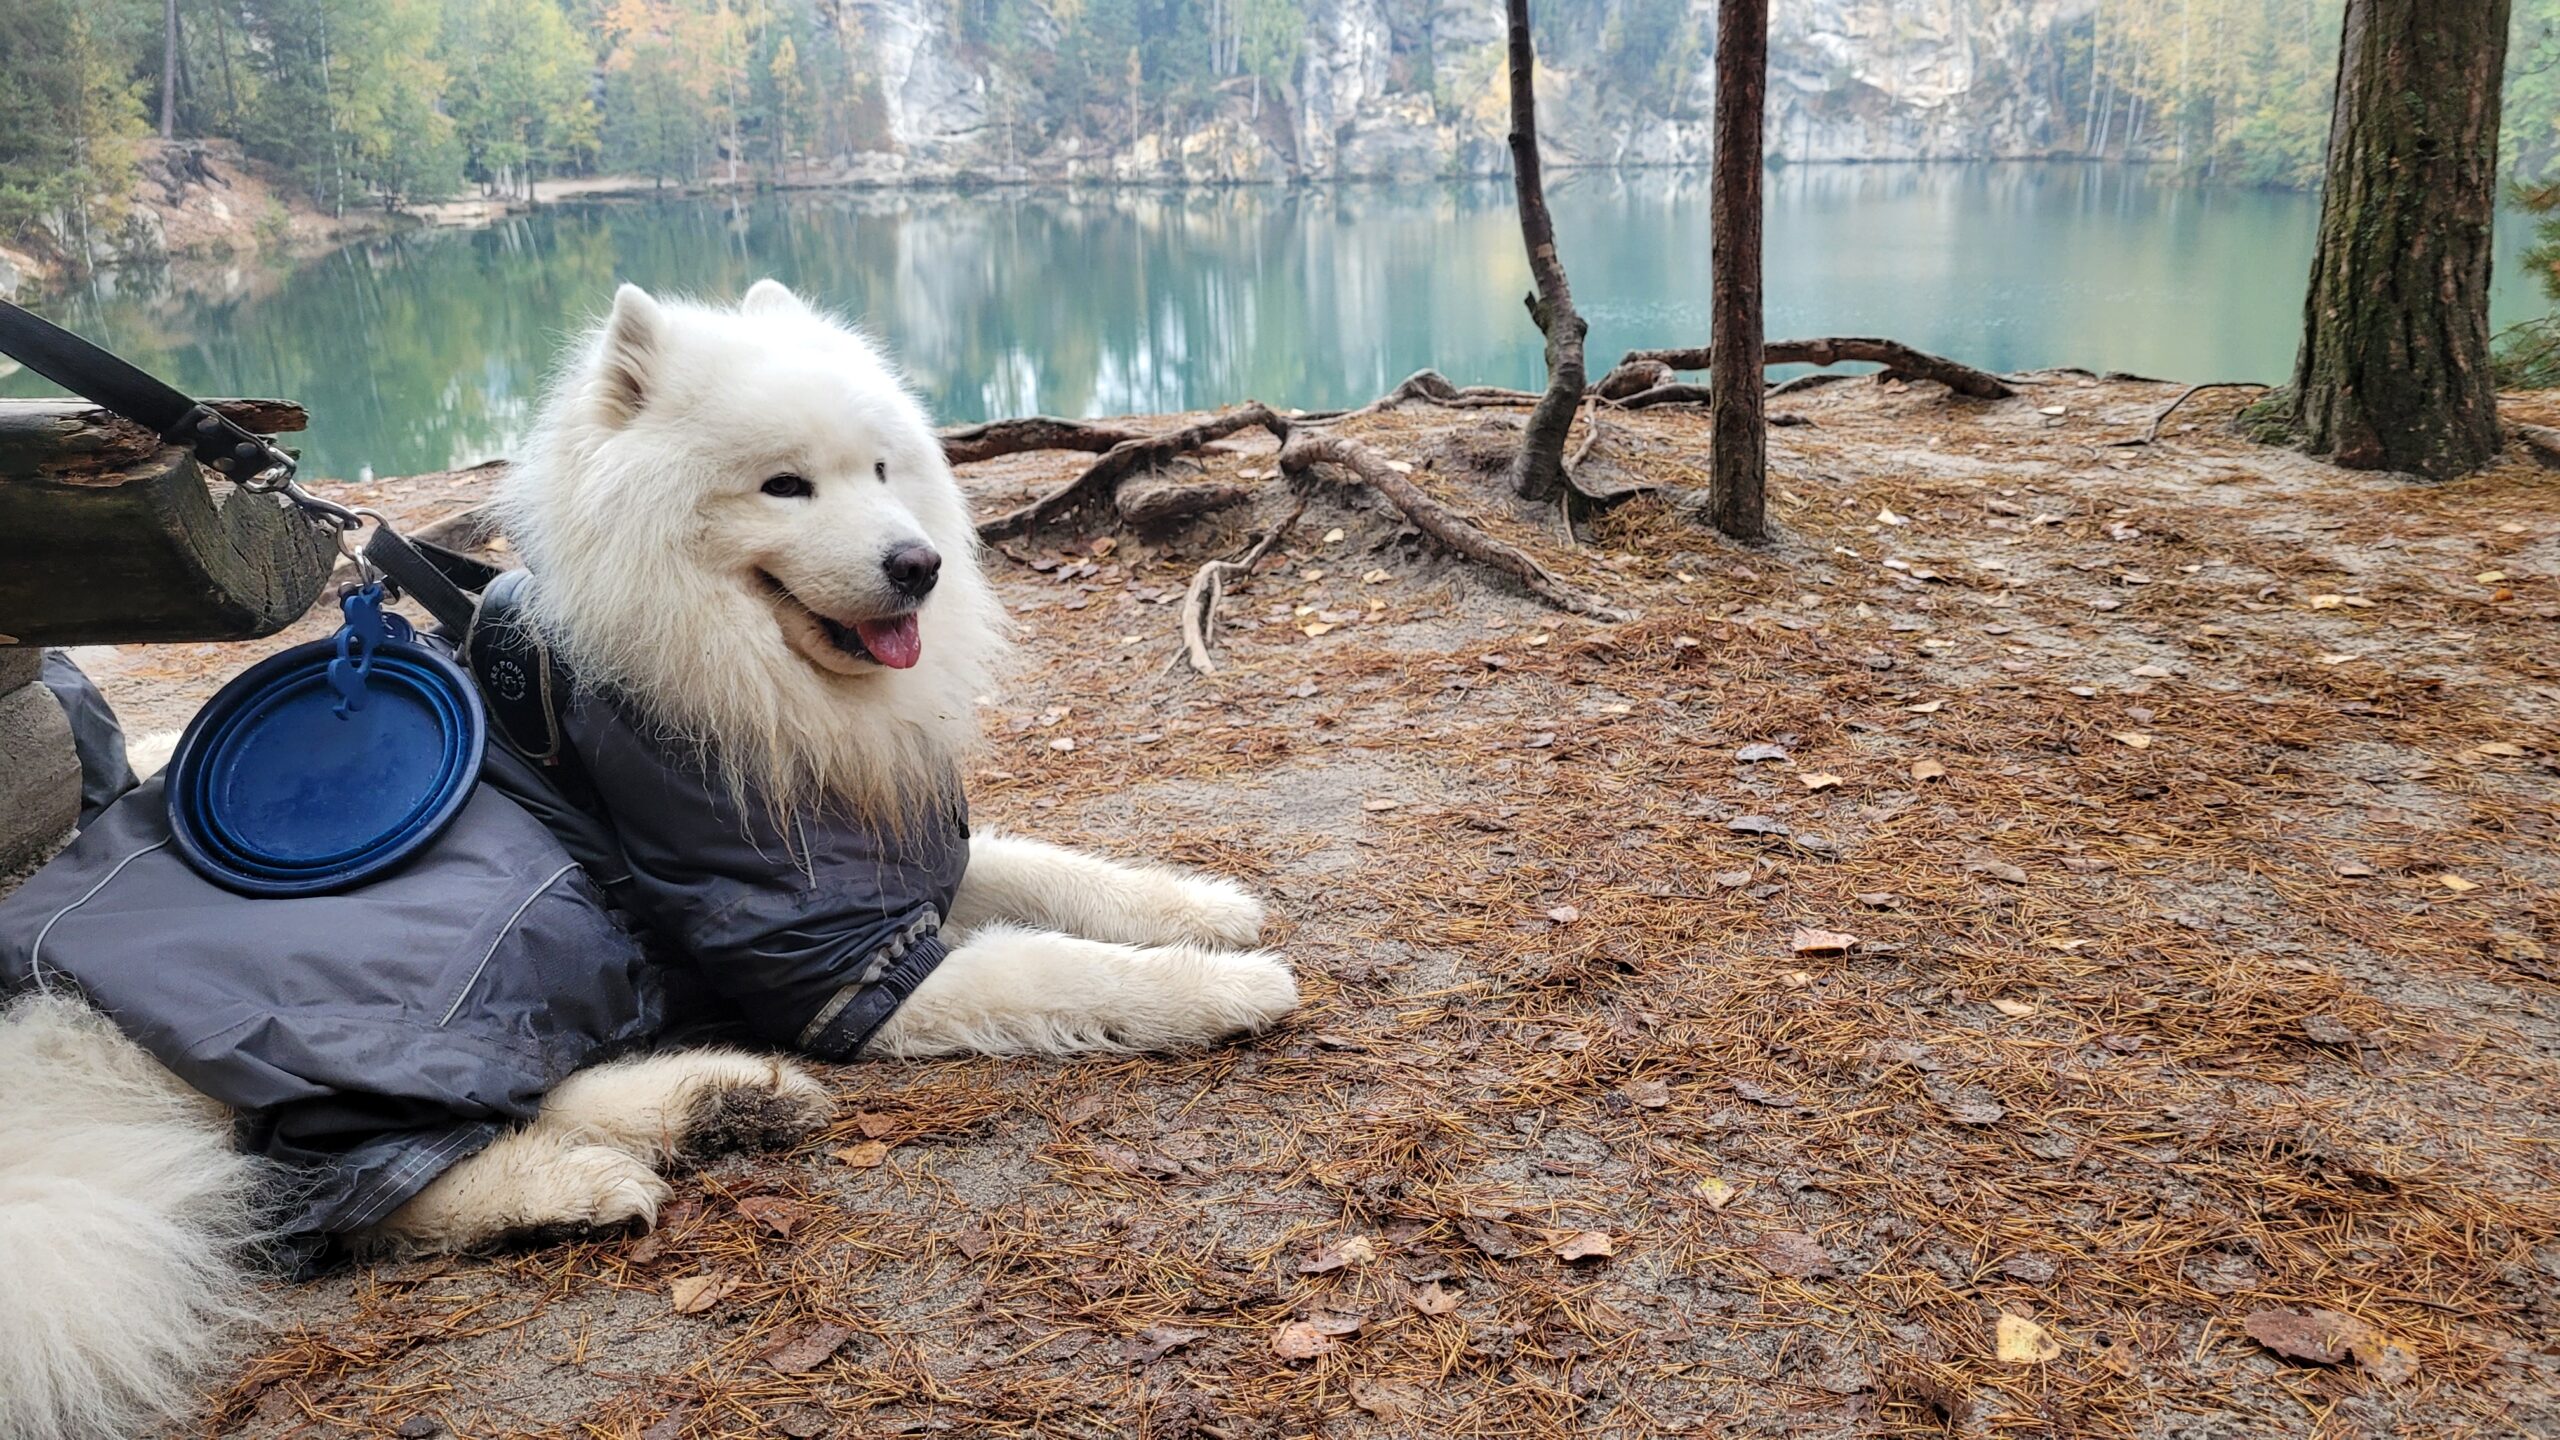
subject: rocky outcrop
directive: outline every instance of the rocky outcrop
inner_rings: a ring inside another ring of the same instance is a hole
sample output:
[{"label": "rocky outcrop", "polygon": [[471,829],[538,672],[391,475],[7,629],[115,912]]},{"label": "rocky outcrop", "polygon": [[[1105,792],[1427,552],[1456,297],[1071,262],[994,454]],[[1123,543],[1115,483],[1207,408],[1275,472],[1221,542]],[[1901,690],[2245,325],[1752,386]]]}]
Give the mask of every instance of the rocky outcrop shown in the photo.
[{"label": "rocky outcrop", "polygon": [[[944,0],[856,0],[888,120],[879,150],[841,158],[813,178],[884,182],[988,177],[1220,183],[1507,173],[1503,0],[1303,0],[1306,28],[1291,83],[1261,96],[1230,84],[1209,113],[1170,128],[1160,120],[1132,138],[1125,127],[1039,129],[1005,119],[1041,112],[1033,82],[961,44]],[[2053,61],[2065,31],[2088,20],[2096,0],[1777,0],[1772,9],[1769,151],[1783,161],[2023,158],[2063,153],[2070,144],[2049,96],[2028,77]],[[1660,95],[1617,94],[1601,79],[1598,45],[1629,0],[1576,0],[1590,9],[1568,31],[1581,45],[1542,57],[1541,135],[1555,166],[1683,166],[1708,162],[1714,0],[1687,0],[1687,28],[1701,43]],[[1051,39],[1061,33],[1054,10],[1042,13]]]}]

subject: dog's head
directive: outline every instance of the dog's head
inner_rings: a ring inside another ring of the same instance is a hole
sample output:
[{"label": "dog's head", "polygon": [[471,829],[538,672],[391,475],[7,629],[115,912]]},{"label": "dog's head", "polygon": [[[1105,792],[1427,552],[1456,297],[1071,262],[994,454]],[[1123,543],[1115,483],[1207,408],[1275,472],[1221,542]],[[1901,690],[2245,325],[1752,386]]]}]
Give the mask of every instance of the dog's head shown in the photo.
[{"label": "dog's head", "polygon": [[998,648],[1001,619],[977,564],[974,528],[923,409],[866,339],[766,279],[732,309],[659,301],[629,284],[547,399],[529,458],[509,475],[501,496],[507,534],[534,573],[533,615],[582,676],[626,692],[662,723],[702,744],[738,775],[787,805],[826,794],[867,804],[935,779],[971,731],[971,707]]}]

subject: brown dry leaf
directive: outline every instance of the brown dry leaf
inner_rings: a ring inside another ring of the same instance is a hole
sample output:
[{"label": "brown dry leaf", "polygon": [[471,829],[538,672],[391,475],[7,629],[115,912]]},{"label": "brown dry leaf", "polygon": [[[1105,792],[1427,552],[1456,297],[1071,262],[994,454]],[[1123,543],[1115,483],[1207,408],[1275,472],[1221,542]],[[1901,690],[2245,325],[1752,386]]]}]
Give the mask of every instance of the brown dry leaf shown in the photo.
[{"label": "brown dry leaf", "polygon": [[2153,737],[2148,734],[2139,732],[2119,732],[2112,735],[2115,740],[2137,750],[2148,749],[2153,742]]},{"label": "brown dry leaf", "polygon": [[1580,913],[1577,907],[1568,904],[1556,906],[1546,912],[1549,919],[1559,924],[1569,924],[1580,919]]},{"label": "brown dry leaf", "polygon": [[2413,1353],[2357,1317],[2321,1308],[2312,1308],[2302,1313],[2280,1310],[2257,1310],[2246,1317],[2242,1329],[2254,1340],[2280,1356],[2322,1365],[2336,1365],[2352,1358],[2370,1372],[2389,1383],[2401,1383],[2414,1376],[2418,1366]]},{"label": "brown dry leaf", "polygon": [[738,1213],[778,1237],[786,1239],[807,1220],[809,1212],[805,1206],[790,1200],[773,1196],[750,1196],[738,1200],[735,1207]]},{"label": "brown dry leaf", "polygon": [[2309,598],[2309,608],[2322,610],[2340,608],[2345,602],[2345,597],[2332,593],[2315,595]]},{"label": "brown dry leaf", "polygon": [[1977,859],[1966,864],[1967,871],[1984,875],[2011,884],[2025,884],[2028,880],[2028,874],[2016,865],[1993,859]]},{"label": "brown dry leaf", "polygon": [[1665,1081],[1649,1078],[1630,1082],[1621,1092],[1629,1102],[1639,1108],[1648,1109],[1663,1109],[1670,1103],[1670,1092]]},{"label": "brown dry leaf", "polygon": [[1614,1248],[1610,1238],[1604,1231],[1591,1230],[1577,1233],[1553,1247],[1553,1253],[1564,1262],[1573,1263],[1608,1258],[1614,1256]]},{"label": "brown dry leaf", "polygon": [[1270,1342],[1273,1353],[1283,1361],[1298,1362],[1313,1359],[1333,1352],[1339,1348],[1338,1342],[1307,1322],[1293,1321],[1281,1325],[1274,1333]]},{"label": "brown dry leaf", "polygon": [[1521,1254],[1521,1247],[1512,1229],[1504,1222],[1462,1216],[1455,1223],[1461,1235],[1472,1246],[1489,1257],[1499,1260],[1515,1258]]},{"label": "brown dry leaf", "polygon": [[1792,952],[1799,954],[1843,954],[1860,944],[1857,937],[1841,932],[1810,928],[1796,930],[1791,941]]},{"label": "brown dry leaf", "polygon": [[2058,1357],[2063,1349],[2061,1342],[2032,1319],[2003,1313],[1996,1322],[1996,1357],[2005,1363],[2028,1364],[2048,1362]]},{"label": "brown dry leaf", "polygon": [[853,1119],[856,1126],[867,1139],[884,1140],[901,1128],[901,1122],[895,1117],[874,1112],[857,1112]]},{"label": "brown dry leaf", "polygon": [[2000,1013],[2015,1018],[2024,1018],[2037,1014],[2037,1008],[2034,1004],[2006,998],[1997,998],[1990,1002]]},{"label": "brown dry leaf", "polygon": [[1350,1266],[1367,1264],[1379,1259],[1379,1253],[1374,1243],[1366,1236],[1352,1235],[1324,1248],[1313,1258],[1301,1262],[1295,1267],[1299,1274],[1325,1274]]},{"label": "brown dry leaf", "polygon": [[2358,1044],[2361,1036],[2337,1017],[2329,1014],[2314,1014],[2302,1018],[2298,1023],[2304,1036],[2315,1043],[2344,1046]]},{"label": "brown dry leaf", "polygon": [[1407,1383],[1363,1377],[1354,1378],[1348,1391],[1355,1406],[1382,1419],[1395,1419],[1420,1411],[1425,1403],[1425,1394],[1418,1386]]},{"label": "brown dry leaf", "polygon": [[2341,878],[2373,878],[2376,873],[2372,868],[2362,862],[2351,859],[2339,859],[2332,863],[2333,873]]},{"label": "brown dry leaf", "polygon": [[1390,572],[1384,569],[1373,569],[1362,575],[1362,583],[1367,584],[1377,584],[1384,583],[1392,578]]},{"label": "brown dry leaf", "polygon": [[693,1314],[705,1312],[739,1287],[739,1282],[735,1277],[721,1274],[704,1274],[676,1279],[671,1286],[671,1304],[678,1313]]},{"label": "brown dry leaf", "polygon": [[1701,1180],[1697,1187],[1697,1194],[1714,1210],[1721,1210],[1729,1206],[1741,1193],[1738,1187],[1721,1178],[1710,1176]]},{"label": "brown dry leaf", "polygon": [[1322,621],[1313,621],[1301,627],[1302,633],[1311,638],[1320,637],[1338,627],[1334,623]]},{"label": "brown dry leaf", "polygon": [[890,1147],[877,1139],[865,1141],[853,1146],[832,1152],[834,1158],[847,1165],[856,1168],[875,1168],[884,1163],[888,1156]]},{"label": "brown dry leaf", "polygon": [[1808,790],[1820,791],[1836,787],[1843,783],[1842,779],[1839,775],[1828,773],[1801,773],[1796,777]]},{"label": "brown dry leaf", "polygon": [[854,1331],[846,1327],[821,1323],[796,1339],[770,1351],[763,1357],[765,1363],[782,1372],[793,1374],[805,1373],[825,1363],[849,1340]]},{"label": "brown dry leaf", "polygon": [[1773,1231],[1763,1237],[1752,1253],[1759,1263],[1774,1274],[1795,1278],[1818,1278],[1838,1275],[1836,1264],[1822,1246],[1809,1235],[1791,1231]]},{"label": "brown dry leaf", "polygon": [[1926,714],[1936,713],[1942,709],[1945,702],[1941,700],[1931,700],[1914,704],[1904,707],[1909,713]]},{"label": "brown dry leaf", "polygon": [[1438,1317],[1454,1312],[1460,1303],[1461,1297],[1457,1292],[1448,1289],[1435,1280],[1423,1283],[1407,1292],[1407,1299],[1414,1309],[1423,1315]]},{"label": "brown dry leaf", "polygon": [[2505,758],[2522,758],[2530,753],[2524,748],[2508,742],[2483,742],[2475,748],[2476,752],[2483,755]]},{"label": "brown dry leaf", "polygon": [[1175,1326],[1154,1326],[1141,1331],[1124,1343],[1124,1353],[1131,1362],[1142,1364],[1151,1362],[1174,1350],[1208,1337],[1212,1333],[1206,1330]]},{"label": "brown dry leaf", "polygon": [[1385,798],[1373,798],[1364,801],[1361,806],[1364,811],[1374,813],[1383,812],[1399,808],[1401,802],[1393,799]]},{"label": "brown dry leaf", "polygon": [[1923,759],[1913,763],[1910,772],[1912,779],[1916,782],[1924,783],[1945,779],[1947,772],[1943,764],[1934,760]]},{"label": "brown dry leaf", "polygon": [[2466,893],[2481,888],[2478,884],[2454,873],[2446,872],[2436,877],[2441,885],[2449,891],[2455,893]]}]

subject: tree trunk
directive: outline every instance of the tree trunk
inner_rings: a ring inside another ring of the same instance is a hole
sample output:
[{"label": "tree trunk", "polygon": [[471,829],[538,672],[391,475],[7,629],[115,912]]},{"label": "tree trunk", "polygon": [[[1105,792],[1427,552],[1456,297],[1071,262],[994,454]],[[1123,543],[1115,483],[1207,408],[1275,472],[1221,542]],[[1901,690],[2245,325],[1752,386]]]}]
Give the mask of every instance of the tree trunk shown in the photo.
[{"label": "tree trunk", "polygon": [[1544,335],[1549,384],[1524,429],[1511,471],[1515,494],[1540,502],[1555,497],[1565,484],[1564,447],[1585,389],[1584,337],[1588,328],[1575,309],[1544,197],[1536,133],[1533,76],[1535,60],[1525,0],[1508,0],[1508,57],[1511,121],[1509,145],[1514,161],[1518,211],[1535,290],[1525,299],[1532,318]]},{"label": "tree trunk", "polygon": [[1717,530],[1736,539],[1756,540],[1765,534],[1766,441],[1763,414],[1762,193],[1767,26],[1767,0],[1720,0],[1715,54],[1714,147],[1711,186],[1711,349],[1718,362],[1710,373],[1712,420],[1709,514]]},{"label": "tree trunk", "polygon": [[2346,10],[2321,219],[2293,385],[2263,412],[2288,426],[2304,449],[2346,467],[2400,470],[2440,480],[2472,471],[2496,456],[2501,443],[2491,369],[2488,312],[2501,88],[2510,12],[2510,0],[2349,0]]},{"label": "tree trunk", "polygon": [[164,7],[164,33],[159,135],[164,140],[174,139],[174,108],[176,100],[176,78],[179,49],[179,21],[178,0],[166,0]]}]

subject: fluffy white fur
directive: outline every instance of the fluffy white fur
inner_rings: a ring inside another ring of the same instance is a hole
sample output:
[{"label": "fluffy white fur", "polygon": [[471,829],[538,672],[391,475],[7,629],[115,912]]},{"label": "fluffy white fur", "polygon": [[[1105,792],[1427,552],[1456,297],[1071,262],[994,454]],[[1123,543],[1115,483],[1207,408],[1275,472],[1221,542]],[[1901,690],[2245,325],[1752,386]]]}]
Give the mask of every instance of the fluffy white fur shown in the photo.
[{"label": "fluffy white fur", "polygon": [[231,1146],[226,1114],[178,1081],[100,1016],[75,999],[37,994],[0,1011],[0,1438],[130,1437],[187,1407],[198,1378],[226,1356],[253,1319],[251,1194],[258,1166]]},{"label": "fluffy white fur", "polygon": [[[891,806],[939,782],[974,737],[974,707],[1004,650],[1003,618],[977,562],[973,525],[924,414],[871,344],[766,280],[736,310],[659,302],[628,285],[548,397],[531,449],[500,495],[508,536],[534,572],[533,619],[585,680],[614,686],[777,805]],[[185,1405],[190,1385],[244,1320],[253,1163],[230,1150],[226,1117],[75,1001],[34,998],[0,1019],[0,1440],[122,1434]],[[944,934],[952,950],[874,1039],[882,1055],[1136,1051],[1202,1044],[1269,1027],[1297,1005],[1296,983],[1279,957],[1258,949],[1263,907],[1232,881],[1107,861],[1029,840],[980,834]],[[659,1170],[710,1148],[789,1143],[823,1126],[833,1108],[824,1085],[788,1061],[730,1050],[697,1050],[610,1062],[572,1076],[546,1097],[537,1119],[451,1169],[356,1243],[372,1253],[442,1252],[562,1231],[649,1225],[668,1192]],[[941,553],[941,579],[918,611],[921,663],[889,669],[826,647],[815,614],[846,625],[914,607],[883,580],[883,555],[916,540]],[[776,497],[762,487],[784,472],[807,479],[813,493]]]}]

